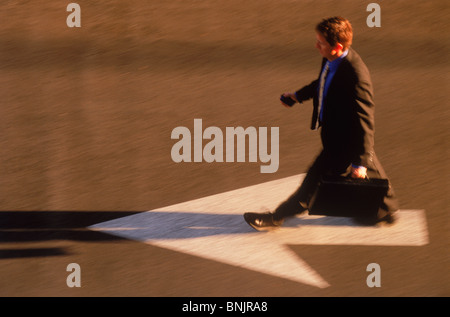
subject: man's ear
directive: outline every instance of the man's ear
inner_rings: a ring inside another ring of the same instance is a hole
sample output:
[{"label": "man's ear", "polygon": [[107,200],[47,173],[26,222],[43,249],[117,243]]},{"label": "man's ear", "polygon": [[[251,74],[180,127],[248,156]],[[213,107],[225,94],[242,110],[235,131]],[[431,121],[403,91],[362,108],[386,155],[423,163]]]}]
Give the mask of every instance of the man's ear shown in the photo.
[{"label": "man's ear", "polygon": [[341,55],[337,53],[342,53],[343,49],[343,45],[341,43],[337,43],[334,47],[331,52],[332,55],[337,55],[335,54]]}]

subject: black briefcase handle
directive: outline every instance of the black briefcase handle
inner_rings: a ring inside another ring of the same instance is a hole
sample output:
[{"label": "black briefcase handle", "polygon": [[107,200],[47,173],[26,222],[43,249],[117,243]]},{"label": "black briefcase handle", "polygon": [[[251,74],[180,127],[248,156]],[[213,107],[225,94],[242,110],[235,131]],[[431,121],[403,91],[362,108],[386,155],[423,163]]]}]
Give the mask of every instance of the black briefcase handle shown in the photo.
[{"label": "black briefcase handle", "polygon": [[381,178],[369,178],[368,176],[365,178],[353,178],[349,176],[324,175],[320,180],[320,183],[326,183],[345,184],[352,185],[371,186],[375,186],[388,187],[389,183],[387,179]]}]

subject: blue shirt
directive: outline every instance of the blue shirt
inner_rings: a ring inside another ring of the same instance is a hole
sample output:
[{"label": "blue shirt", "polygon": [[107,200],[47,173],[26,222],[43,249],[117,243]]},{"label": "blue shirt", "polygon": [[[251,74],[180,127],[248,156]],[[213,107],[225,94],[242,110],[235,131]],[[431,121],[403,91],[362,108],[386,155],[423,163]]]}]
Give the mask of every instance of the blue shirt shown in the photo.
[{"label": "blue shirt", "polygon": [[349,50],[345,50],[342,55],[336,59],[332,61],[327,61],[326,64],[328,64],[329,69],[328,74],[325,80],[323,95],[322,100],[322,105],[320,115],[319,117],[322,122],[322,118],[324,109],[323,104],[323,100],[325,100],[327,93],[328,90],[334,76],[339,66],[343,59],[347,56]]}]

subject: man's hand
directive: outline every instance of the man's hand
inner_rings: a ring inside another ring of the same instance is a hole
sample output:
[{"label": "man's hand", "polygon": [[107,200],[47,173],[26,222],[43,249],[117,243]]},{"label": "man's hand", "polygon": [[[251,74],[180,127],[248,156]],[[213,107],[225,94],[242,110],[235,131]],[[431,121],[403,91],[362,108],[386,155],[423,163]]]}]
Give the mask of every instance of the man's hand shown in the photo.
[{"label": "man's hand", "polygon": [[[298,102],[294,93],[283,93],[283,96],[289,98],[293,99],[296,102]],[[286,104],[281,101],[281,104],[287,108],[291,108],[292,107]]]},{"label": "man's hand", "polygon": [[366,178],[367,174],[367,168],[362,166],[356,166],[352,165],[351,170],[351,177],[354,178]]}]

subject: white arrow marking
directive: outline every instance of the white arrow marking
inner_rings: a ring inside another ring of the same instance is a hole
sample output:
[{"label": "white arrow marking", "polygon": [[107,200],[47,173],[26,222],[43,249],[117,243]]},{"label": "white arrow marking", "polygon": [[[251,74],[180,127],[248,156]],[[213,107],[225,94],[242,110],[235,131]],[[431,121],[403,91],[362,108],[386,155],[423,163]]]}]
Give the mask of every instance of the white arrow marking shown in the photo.
[{"label": "white arrow marking", "polygon": [[325,245],[346,245],[419,246],[428,244],[428,233],[424,210],[403,210],[398,212],[398,220],[395,225],[387,227],[371,227],[359,226],[353,222],[351,218],[315,216],[304,215],[288,219],[280,229],[269,233],[257,232],[246,224],[242,216],[244,212],[255,211],[272,210],[295,191],[304,178],[302,174],[198,199],[93,225],[89,229],[107,232],[118,236],[185,253],[284,278],[298,282],[322,288],[330,286],[321,276],[287,246],[296,244]]}]

